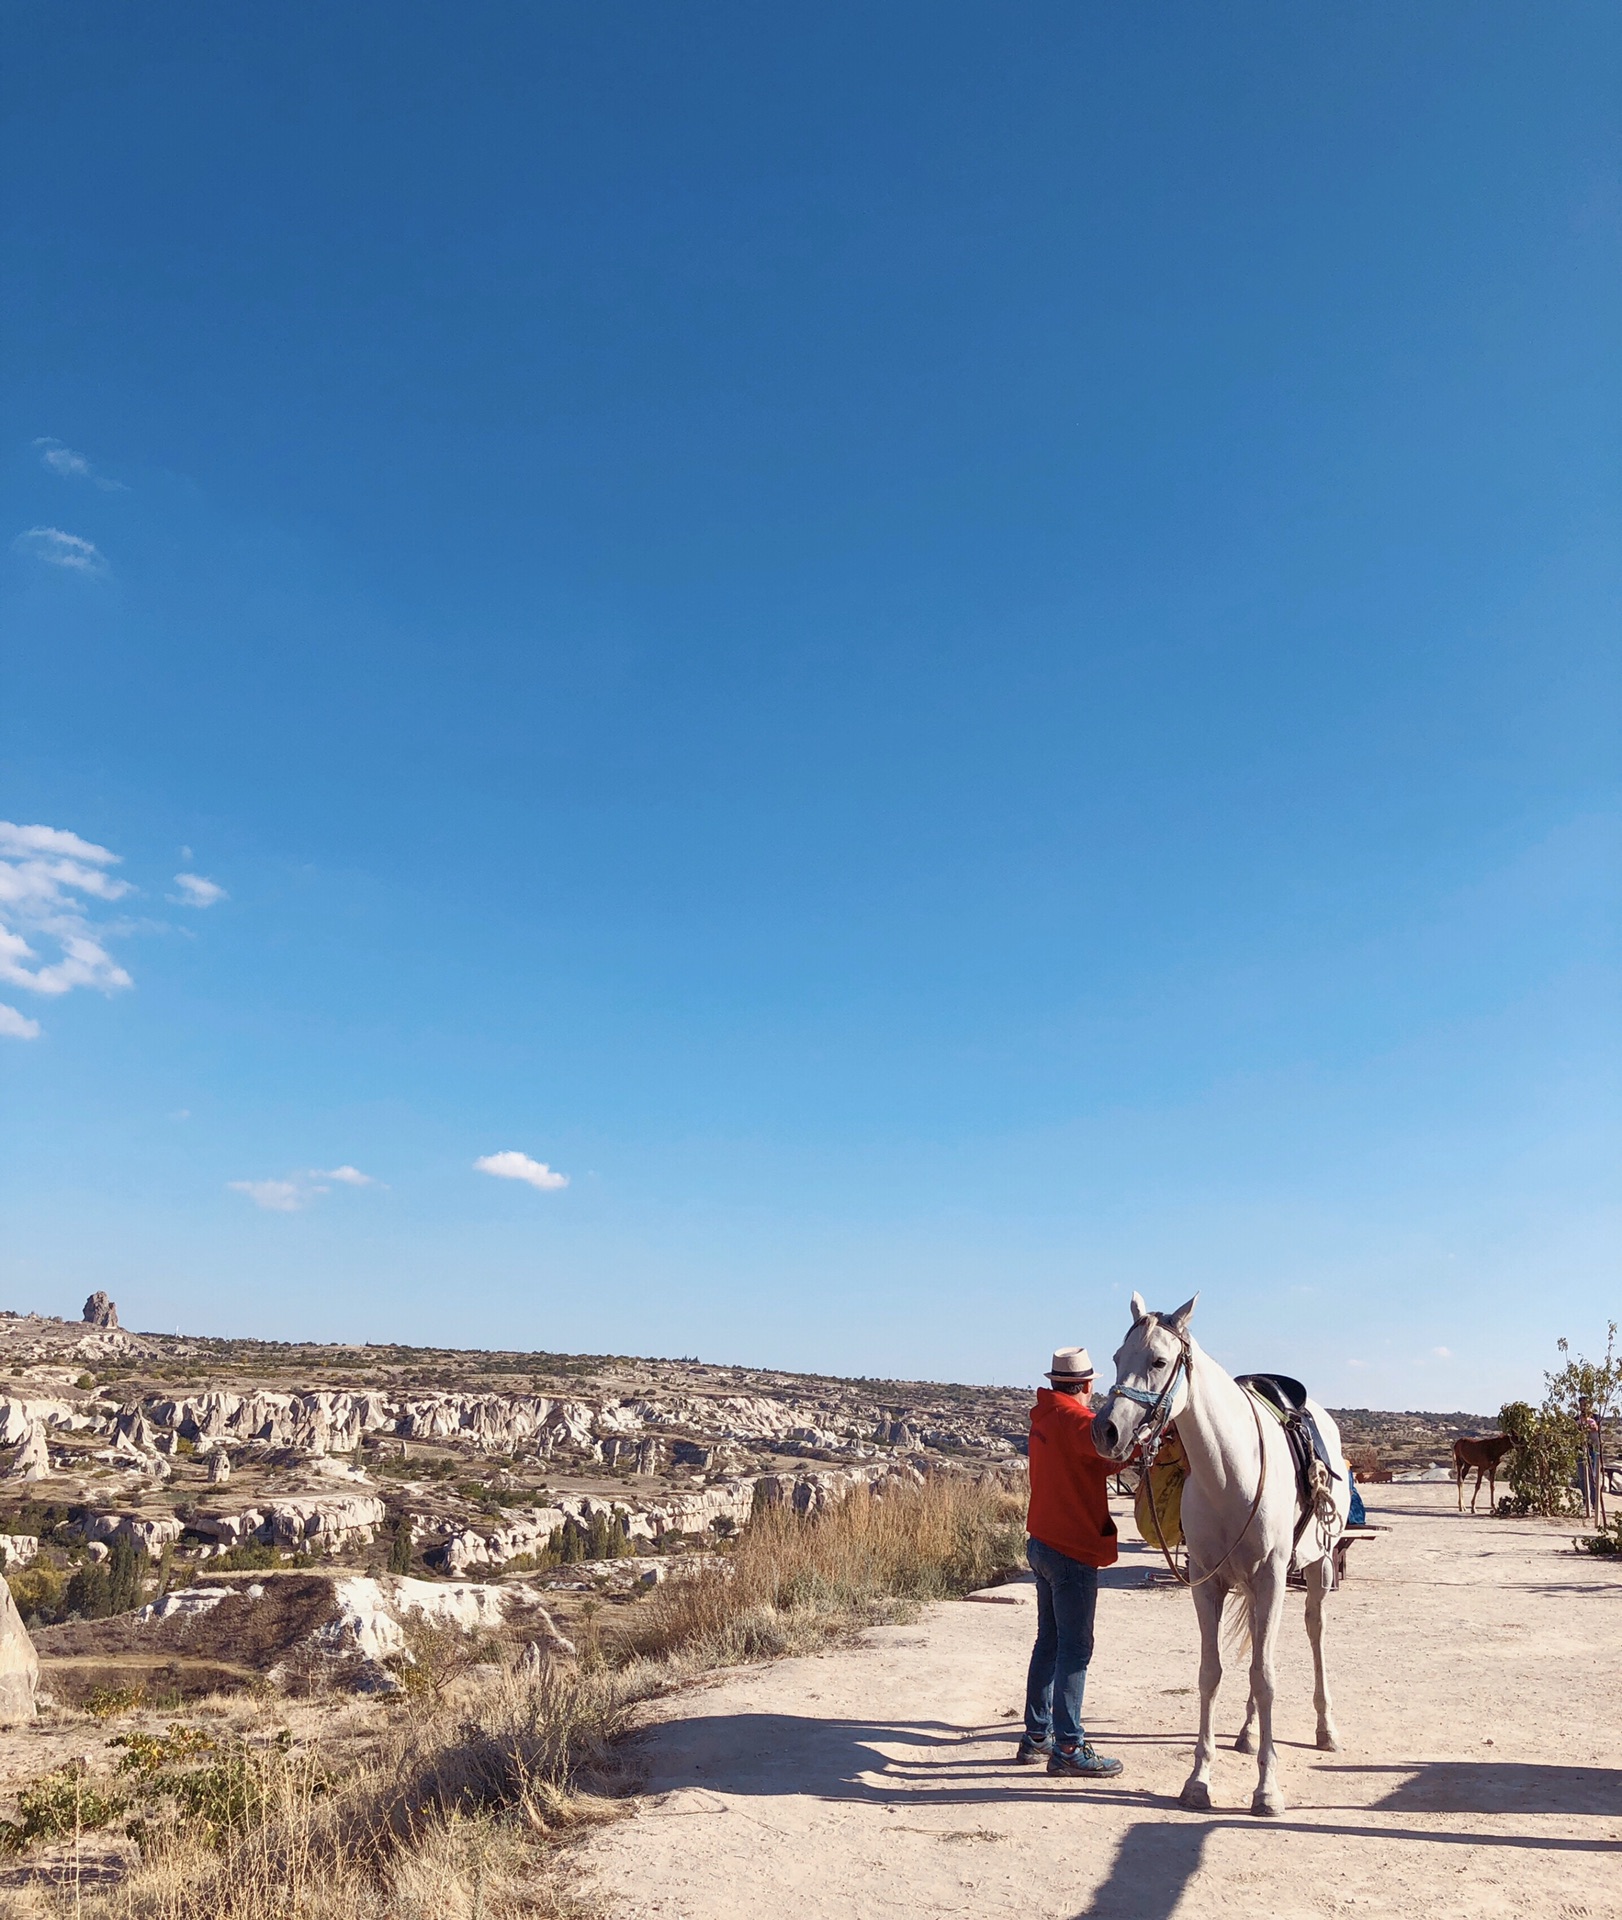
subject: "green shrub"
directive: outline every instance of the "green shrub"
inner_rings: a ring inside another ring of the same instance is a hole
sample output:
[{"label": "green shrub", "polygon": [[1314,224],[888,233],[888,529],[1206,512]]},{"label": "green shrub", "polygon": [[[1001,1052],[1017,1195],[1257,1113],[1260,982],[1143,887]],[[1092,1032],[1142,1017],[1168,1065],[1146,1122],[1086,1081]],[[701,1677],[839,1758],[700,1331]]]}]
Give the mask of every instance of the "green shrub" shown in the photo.
[{"label": "green shrub", "polygon": [[88,1620],[107,1618],[112,1612],[109,1570],[106,1564],[92,1561],[83,1564],[75,1569],[68,1582],[63,1604],[65,1614]]},{"label": "green shrub", "polygon": [[1511,1493],[1500,1500],[1499,1511],[1508,1514],[1562,1515],[1575,1511],[1580,1504],[1572,1483],[1577,1469],[1579,1424],[1571,1414],[1548,1404],[1539,1411],[1523,1400],[1506,1404],[1500,1409],[1500,1428],[1513,1442],[1506,1467]]},{"label": "green shrub", "polygon": [[84,1711],[95,1719],[111,1719],[144,1707],[147,1703],[146,1687],[140,1684],[123,1687],[99,1687],[93,1690],[85,1704]]},{"label": "green shrub", "polygon": [[0,1848],[13,1852],[37,1842],[49,1842],[106,1826],[128,1809],[127,1797],[102,1790],[90,1781],[84,1762],[74,1761],[50,1771],[27,1783],[17,1795],[20,1818],[17,1822],[0,1822]]},{"label": "green shrub", "polygon": [[115,1614],[130,1611],[142,1603],[144,1585],[149,1565],[148,1555],[125,1539],[118,1539],[113,1545],[106,1565],[107,1571],[109,1612]]},{"label": "green shrub", "polygon": [[53,1567],[37,1563],[8,1573],[5,1577],[14,1601],[25,1623],[52,1624],[66,1612],[65,1596],[69,1583],[67,1574]]},{"label": "green shrub", "polygon": [[306,1568],[314,1564],[314,1556],[307,1553],[284,1554],[272,1546],[250,1541],[214,1558],[209,1564],[210,1571],[253,1571]]}]

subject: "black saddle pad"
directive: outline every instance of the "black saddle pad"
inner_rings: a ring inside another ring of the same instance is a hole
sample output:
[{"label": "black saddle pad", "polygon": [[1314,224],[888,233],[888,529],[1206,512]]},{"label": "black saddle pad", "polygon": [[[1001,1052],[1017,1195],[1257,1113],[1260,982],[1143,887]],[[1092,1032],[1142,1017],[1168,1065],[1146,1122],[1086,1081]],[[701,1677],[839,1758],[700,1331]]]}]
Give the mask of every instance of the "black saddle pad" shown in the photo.
[{"label": "black saddle pad", "polygon": [[1251,1373],[1237,1377],[1237,1384],[1252,1389],[1284,1415],[1288,1415],[1304,1411],[1308,1393],[1303,1383],[1293,1377],[1271,1373]]}]

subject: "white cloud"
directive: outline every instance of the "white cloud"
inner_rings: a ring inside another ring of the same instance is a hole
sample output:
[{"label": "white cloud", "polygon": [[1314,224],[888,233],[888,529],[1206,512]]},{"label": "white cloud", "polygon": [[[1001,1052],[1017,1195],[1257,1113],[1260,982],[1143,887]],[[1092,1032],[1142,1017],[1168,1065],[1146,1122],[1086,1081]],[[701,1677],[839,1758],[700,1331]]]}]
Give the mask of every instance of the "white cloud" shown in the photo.
[{"label": "white cloud", "polygon": [[569,1185],[569,1177],[519,1151],[509,1150],[480,1157],[474,1163],[475,1170],[500,1178],[525,1182],[543,1191],[559,1190]]},{"label": "white cloud", "polygon": [[[106,950],[103,931],[92,924],[85,909],[89,901],[115,902],[132,889],[106,870],[119,862],[115,854],[65,830],[0,821],[0,980],[46,996],[60,996],[82,986],[110,992],[133,986],[131,976]],[[37,1036],[37,1025],[19,1014],[0,1022],[0,1033],[25,1039]],[[58,957],[43,959],[34,942],[51,943]]]},{"label": "white cloud", "polygon": [[311,1204],[316,1197],[332,1192],[329,1181],[353,1188],[380,1187],[384,1184],[348,1163],[333,1169],[309,1169],[294,1173],[282,1179],[244,1180],[227,1182],[229,1190],[243,1194],[264,1210],[283,1212],[299,1211]]},{"label": "white cloud", "polygon": [[229,897],[225,889],[207,878],[191,873],[181,873],[174,876],[174,883],[180,890],[179,895],[170,897],[177,903],[198,908],[207,908]]},{"label": "white cloud", "polygon": [[1443,1360],[1449,1360],[1453,1357],[1452,1350],[1445,1346],[1439,1346],[1432,1349],[1434,1357]]},{"label": "white cloud", "polygon": [[32,555],[51,565],[87,574],[99,574],[106,571],[107,563],[100,551],[93,543],[81,537],[53,527],[34,527],[19,535],[13,543],[14,550]]},{"label": "white cloud", "polygon": [[38,1038],[42,1030],[38,1022],[25,1016],[18,1010],[4,1003],[0,1003],[0,1036],[25,1040]]},{"label": "white cloud", "polygon": [[310,1191],[292,1180],[265,1179],[227,1182],[229,1189],[244,1194],[262,1209],[281,1212],[297,1211],[309,1202]]},{"label": "white cloud", "polygon": [[41,451],[41,461],[46,468],[64,478],[89,480],[104,491],[127,491],[122,483],[98,474],[89,459],[49,436],[36,438],[32,444]]},{"label": "white cloud", "polygon": [[[37,825],[22,826],[0,820],[0,855],[12,856],[21,855],[56,854],[96,866],[119,864],[119,857],[69,831]],[[123,883],[116,883],[123,891]]]}]

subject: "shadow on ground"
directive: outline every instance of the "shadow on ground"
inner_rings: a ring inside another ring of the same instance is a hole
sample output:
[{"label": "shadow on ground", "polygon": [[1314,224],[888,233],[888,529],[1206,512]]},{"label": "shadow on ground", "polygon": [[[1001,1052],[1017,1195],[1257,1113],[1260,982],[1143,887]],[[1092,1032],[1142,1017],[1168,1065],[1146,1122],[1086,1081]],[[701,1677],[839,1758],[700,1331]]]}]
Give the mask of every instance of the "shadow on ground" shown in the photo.
[{"label": "shadow on ground", "polygon": [[[937,1809],[1087,1802],[1142,1816],[1125,1833],[1106,1881],[1076,1920],[1168,1920],[1199,1867],[1209,1835],[1226,1829],[1265,1836],[1408,1840],[1420,1845],[1622,1855],[1622,1839],[1403,1826],[1389,1820],[1359,1825],[1355,1815],[1622,1815],[1622,1772],[1613,1769],[1498,1762],[1436,1762],[1389,1766],[1324,1766],[1314,1776],[1391,1777],[1390,1791],[1368,1805],[1304,1808],[1300,1817],[1260,1822],[1247,1816],[1186,1814],[1172,1797],[1118,1782],[1082,1785],[1011,1765],[1017,1722],[968,1729],[935,1720],[830,1720],[789,1715],[744,1713],[665,1723],[649,1733],[655,1792],[699,1790],[744,1796],[807,1795],[831,1801],[865,1803],[924,1816]],[[1188,1748],[1188,1734],[1111,1736],[1113,1746]]]}]

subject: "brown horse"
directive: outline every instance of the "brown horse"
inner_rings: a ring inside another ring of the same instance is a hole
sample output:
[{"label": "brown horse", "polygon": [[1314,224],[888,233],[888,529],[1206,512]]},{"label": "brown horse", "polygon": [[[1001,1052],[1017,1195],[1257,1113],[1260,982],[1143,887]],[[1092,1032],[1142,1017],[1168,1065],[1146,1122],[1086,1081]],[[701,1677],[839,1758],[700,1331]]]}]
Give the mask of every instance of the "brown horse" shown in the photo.
[{"label": "brown horse", "polygon": [[1475,1478],[1470,1511],[1474,1514],[1483,1476],[1489,1479],[1490,1511],[1496,1511],[1496,1474],[1499,1464],[1515,1443],[1502,1433],[1479,1437],[1460,1437],[1455,1440],[1454,1452],[1459,1511],[1463,1512],[1462,1491],[1463,1479],[1470,1470],[1475,1470]]}]

